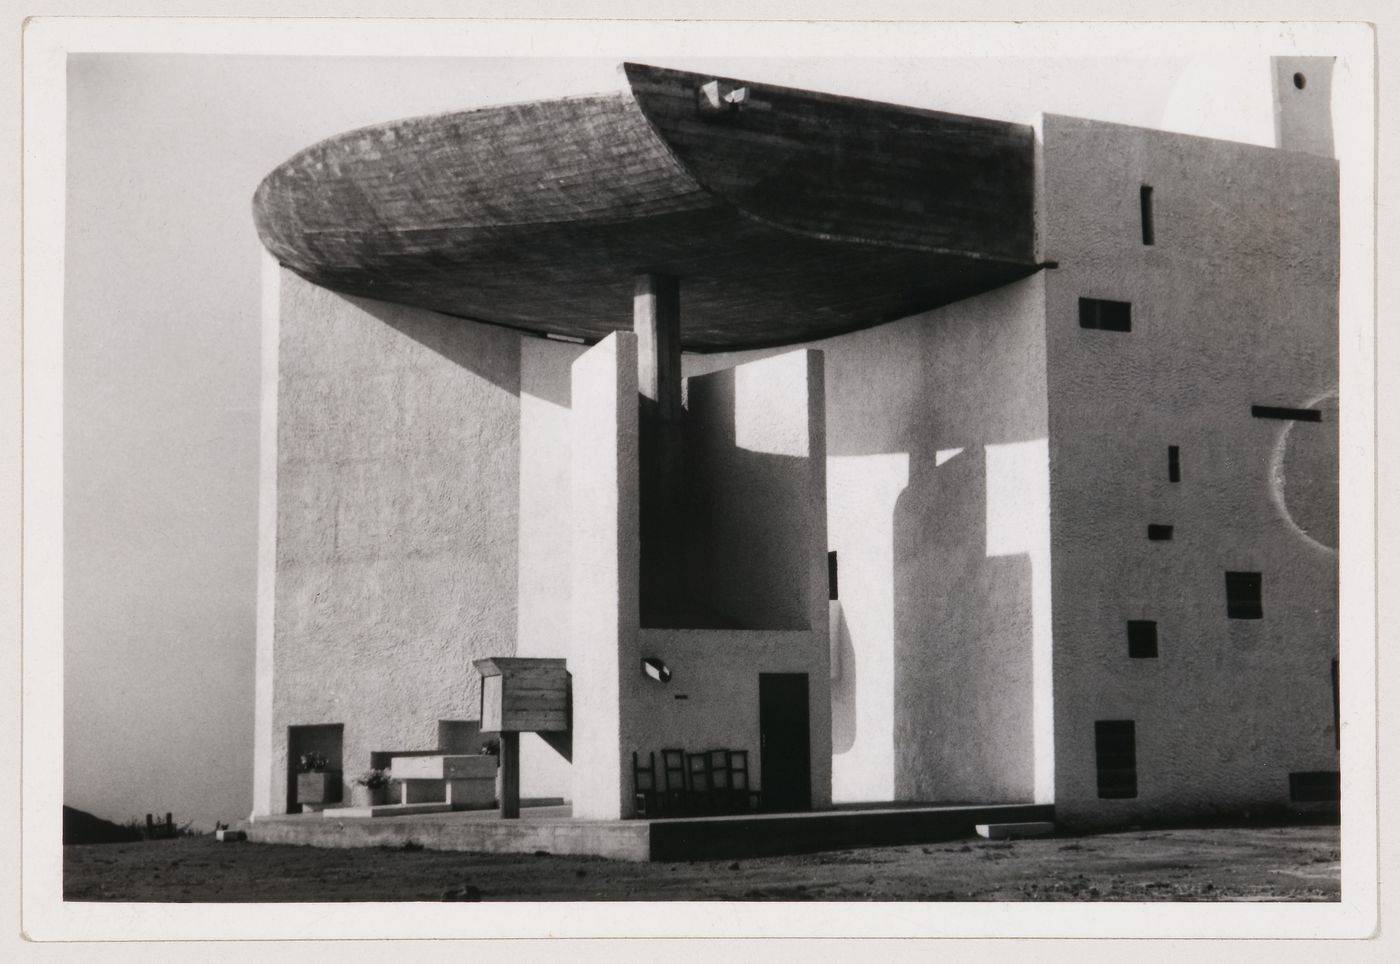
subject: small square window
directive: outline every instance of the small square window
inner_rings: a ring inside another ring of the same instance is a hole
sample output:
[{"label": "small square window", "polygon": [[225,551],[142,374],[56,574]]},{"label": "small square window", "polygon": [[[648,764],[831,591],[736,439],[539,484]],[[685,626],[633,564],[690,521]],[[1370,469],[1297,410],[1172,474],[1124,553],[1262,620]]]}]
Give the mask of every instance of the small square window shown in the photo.
[{"label": "small square window", "polygon": [[1130,658],[1139,659],[1158,658],[1158,638],[1157,625],[1155,621],[1133,620],[1127,622],[1128,645]]},{"label": "small square window", "polygon": [[1227,614],[1230,619],[1262,619],[1262,574],[1257,572],[1226,572]]},{"label": "small square window", "polygon": [[1079,323],[1082,328],[1121,332],[1129,332],[1131,328],[1131,303],[1101,299],[1079,298]]}]

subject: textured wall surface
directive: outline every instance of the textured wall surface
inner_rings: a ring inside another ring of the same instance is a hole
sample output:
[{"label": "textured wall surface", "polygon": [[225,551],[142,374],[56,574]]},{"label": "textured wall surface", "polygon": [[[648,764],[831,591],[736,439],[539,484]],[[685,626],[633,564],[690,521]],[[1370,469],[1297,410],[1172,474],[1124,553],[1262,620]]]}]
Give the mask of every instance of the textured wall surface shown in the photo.
[{"label": "textured wall surface", "polygon": [[1275,121],[1275,145],[1281,149],[1309,153],[1328,158],[1335,157],[1332,118],[1332,76],[1335,65],[1334,57],[1275,57],[1271,59]]},{"label": "textured wall surface", "polygon": [[[791,549],[785,571],[806,583],[801,589],[807,608],[804,631],[763,633],[721,630],[641,630],[638,608],[637,401],[636,338],[620,332],[587,352],[573,365],[573,630],[570,666],[573,676],[574,749],[573,796],[575,816],[611,819],[632,814],[631,754],[675,746],[695,751],[717,748],[750,749],[755,774],[758,766],[758,673],[783,671],[808,672],[813,804],[830,802],[829,654],[825,624],[826,478],[822,360],[819,352],[800,352],[759,364],[760,374],[782,387],[783,398],[770,406],[727,405],[731,436],[746,437],[757,452],[780,447],[804,452],[762,481],[783,487],[783,498],[798,508],[787,516],[790,530],[778,534]],[[641,671],[643,656],[658,656],[680,674],[686,700],[675,700],[678,688],[654,682]],[[742,490],[723,490],[736,500]]]},{"label": "textured wall surface", "polygon": [[472,659],[515,652],[518,520],[519,336],[428,312],[343,297],[282,273],[278,392],[276,576],[269,807],[279,811],[286,801],[286,728],[291,725],[345,723],[343,768],[348,781],[368,765],[372,751],[429,749],[436,744],[439,721],[477,718],[478,686]]},{"label": "textured wall surface", "polygon": [[[1336,408],[1325,403],[1337,380],[1337,172],[1335,162],[1319,157],[1059,117],[1045,118],[1046,257],[1060,262],[1046,277],[1052,481],[1056,806],[1062,820],[1118,822],[1286,804],[1289,771],[1336,769],[1330,665],[1338,645],[1336,553],[1325,543],[1335,531]],[[1095,780],[1094,721],[1135,720],[1138,798],[1100,801]],[[1226,619],[1225,571],[1258,571],[1263,575],[1263,619]],[[1077,320],[1080,296],[1132,302],[1131,332],[1083,329]],[[1153,660],[1128,658],[1126,621],[1156,620],[1160,655]],[[1250,417],[1254,405],[1324,408],[1323,422],[1285,422]],[[1144,245],[1140,228],[1140,186],[1153,186],[1155,244]],[[1148,542],[1148,523],[1174,525],[1172,541]],[[1181,482],[1168,481],[1168,450],[1180,448]]]},{"label": "textured wall surface", "polygon": [[[715,576],[725,576],[713,604],[761,626],[781,621],[798,626],[798,631],[683,630],[642,629],[622,669],[623,753],[627,791],[631,792],[631,751],[650,752],[673,746],[692,752],[719,748],[748,750],[752,785],[758,786],[762,760],[759,742],[759,674],[786,672],[807,673],[812,806],[821,807],[831,802],[830,654],[827,628],[826,569],[827,534],[824,358],[818,351],[795,351],[689,380],[688,455],[688,471],[711,500],[697,531],[709,530],[710,551],[703,556]],[[674,673],[670,684],[659,684],[641,671],[642,657],[659,657]]]},{"label": "textured wall surface", "polygon": [[[571,634],[571,547],[572,529],[570,475],[570,364],[584,351],[584,347],[531,337],[520,337],[519,541],[518,562],[518,656],[568,658]],[[535,734],[520,735],[522,797],[572,797],[570,763]]]},{"label": "textured wall surface", "polygon": [[828,518],[830,546],[837,547],[839,600],[830,604],[835,639],[831,673],[833,776],[833,798],[839,802],[894,800],[894,585],[894,537],[892,522],[897,501],[908,483],[908,454],[832,456],[828,461]]},{"label": "textured wall surface", "polygon": [[623,682],[637,667],[637,636],[640,624],[638,477],[638,388],[636,335],[621,331],[601,341],[572,365],[572,402],[571,495],[573,511],[572,548],[572,636],[568,659],[573,689],[573,816],[588,819],[616,819],[624,814],[630,787],[630,770],[624,772],[621,744],[627,737],[628,721]]},{"label": "textured wall surface", "polygon": [[662,748],[681,748],[690,753],[714,749],[747,750],[751,787],[761,786],[759,674],[764,673],[805,673],[808,678],[809,722],[812,807],[819,808],[831,803],[832,767],[827,638],[824,629],[816,631],[677,630],[642,629],[638,642],[638,654],[660,658],[673,673],[671,681],[663,685],[642,674],[639,662],[624,668],[623,691],[628,702],[627,715],[634,721],[624,745],[624,779],[629,795],[632,790],[631,751],[637,750],[643,765],[654,751],[659,780]]},{"label": "textured wall surface", "polygon": [[[832,484],[827,523],[841,573],[837,679],[833,680],[834,792],[839,800],[1029,801],[1036,796],[1034,749],[1036,627],[1043,658],[1050,642],[1042,547],[1030,538],[1046,524],[1033,516],[1047,484],[1044,464],[1018,446],[1044,444],[1046,425],[1043,283],[1039,275],[943,308],[868,330],[812,344],[826,355],[827,440]],[[686,357],[691,375],[755,357],[742,355]],[[1002,498],[989,519],[989,481]],[[1048,680],[1041,679],[1042,711],[1048,709]],[[988,480],[989,463],[1003,474]],[[1006,540],[1006,531],[1018,532],[1019,543]]]},{"label": "textured wall surface", "polygon": [[821,383],[820,361],[799,350],[689,379],[685,422],[687,506],[684,541],[688,593],[730,625],[750,629],[813,629],[812,593],[825,587],[814,585],[810,573],[812,498],[822,494],[812,491],[812,417],[809,378]]}]

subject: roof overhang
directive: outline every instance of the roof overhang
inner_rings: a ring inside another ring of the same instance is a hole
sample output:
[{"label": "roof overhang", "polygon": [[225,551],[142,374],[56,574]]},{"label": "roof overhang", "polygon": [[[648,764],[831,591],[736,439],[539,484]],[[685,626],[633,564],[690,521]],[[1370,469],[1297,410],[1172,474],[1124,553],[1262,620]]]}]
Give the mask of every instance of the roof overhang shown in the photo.
[{"label": "roof overhang", "polygon": [[591,340],[630,326],[634,276],[656,272],[680,278],[682,342],[687,351],[714,351],[807,341],[888,321],[985,291],[1033,272],[1033,131],[1025,126],[626,63],[624,91],[401,120],[344,133],[307,148],[271,172],[255,192],[254,214],[260,238],[279,262],[312,282],[334,290],[534,331]]}]

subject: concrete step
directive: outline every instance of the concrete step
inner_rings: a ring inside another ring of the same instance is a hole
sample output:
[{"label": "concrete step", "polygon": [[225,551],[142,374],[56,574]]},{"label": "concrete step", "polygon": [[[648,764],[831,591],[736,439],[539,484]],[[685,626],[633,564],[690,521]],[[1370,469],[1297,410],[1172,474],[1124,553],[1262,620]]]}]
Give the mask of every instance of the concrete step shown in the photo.
[{"label": "concrete step", "polygon": [[1046,821],[1020,822],[985,824],[975,824],[976,833],[983,838],[995,840],[1014,838],[1038,837],[1052,835],[1054,831],[1054,823]]}]

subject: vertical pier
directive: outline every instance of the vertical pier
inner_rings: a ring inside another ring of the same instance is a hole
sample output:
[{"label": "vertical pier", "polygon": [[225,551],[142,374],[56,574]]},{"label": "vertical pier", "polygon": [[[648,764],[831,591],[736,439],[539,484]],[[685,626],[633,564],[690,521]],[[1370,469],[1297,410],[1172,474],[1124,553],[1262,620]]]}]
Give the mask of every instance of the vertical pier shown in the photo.
[{"label": "vertical pier", "polygon": [[651,273],[636,276],[634,299],[634,330],[638,339],[638,367],[641,414],[640,435],[641,617],[643,626],[663,626],[674,620],[682,593],[683,535],[681,524],[683,485],[684,447],[682,422],[679,282],[673,276]]}]

